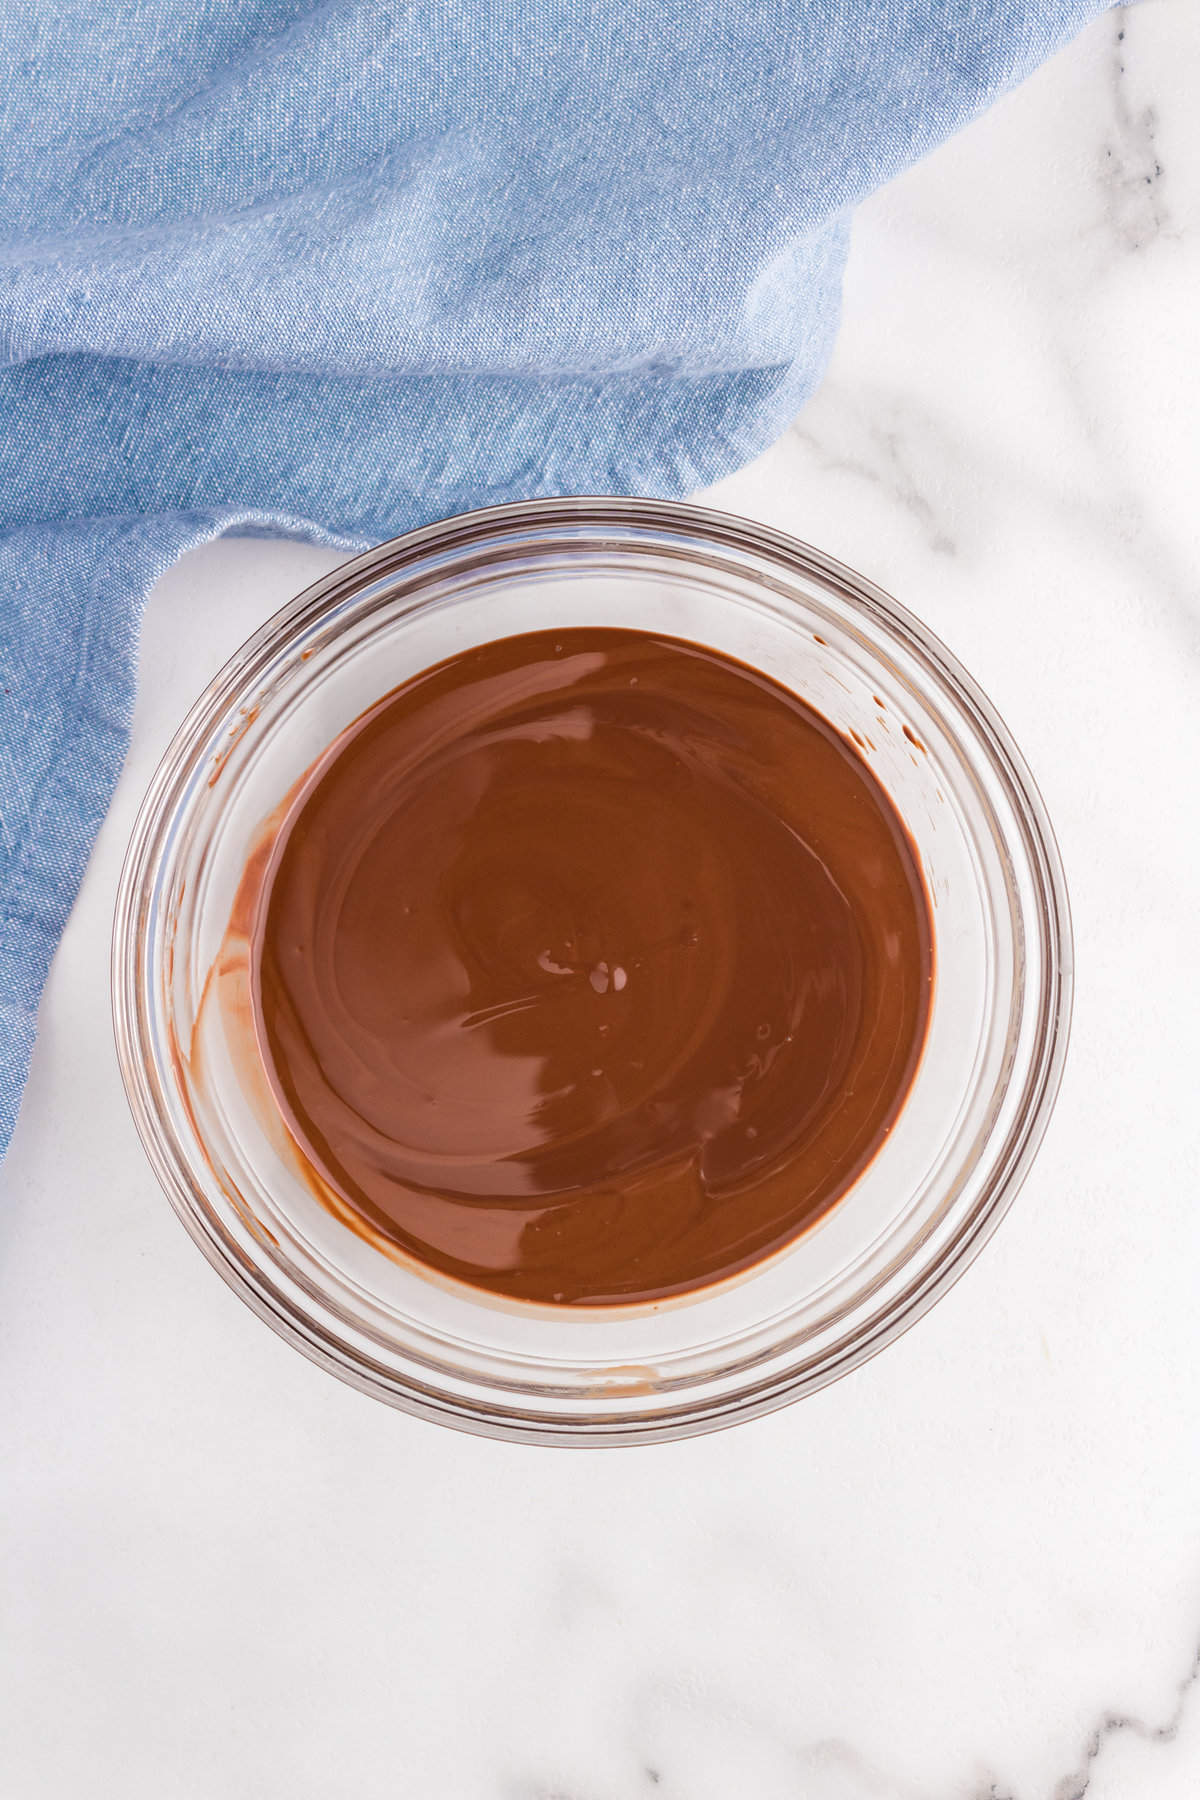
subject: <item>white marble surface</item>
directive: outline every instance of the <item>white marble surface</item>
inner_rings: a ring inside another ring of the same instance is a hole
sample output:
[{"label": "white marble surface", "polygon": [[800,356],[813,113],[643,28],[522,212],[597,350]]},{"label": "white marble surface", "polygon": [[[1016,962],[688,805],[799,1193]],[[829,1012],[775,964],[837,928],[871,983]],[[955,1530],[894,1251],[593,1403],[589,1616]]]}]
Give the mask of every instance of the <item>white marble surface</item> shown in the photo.
[{"label": "white marble surface", "polygon": [[198,554],[163,582],[151,610],[133,756],[52,975],[24,1116],[1,1182],[0,1797],[16,1800],[813,1800],[1193,1800],[1200,1791],[1200,1100],[1200,831],[1200,359],[1200,9],[1172,0],[1109,17],[984,121],[866,207],[856,226],[843,333],[827,382],[782,443],[714,496],[722,504],[783,526],[858,565],[923,614],[991,691],[1038,773],[1060,835],[1075,900],[1079,972],[1075,1040],[1060,1107],[1033,1177],[999,1235],[957,1289],[902,1341],[836,1388],[736,1432],[672,1447],[593,1454],[539,1452],[473,1440],[409,1420],[351,1392],[286,1348],[226,1290],[184,1236],[143,1160],[119,1090],[107,1020],[107,935],[119,860],[139,794],[177,716],[207,674],[259,619],[331,558],[298,546],[232,543]]}]

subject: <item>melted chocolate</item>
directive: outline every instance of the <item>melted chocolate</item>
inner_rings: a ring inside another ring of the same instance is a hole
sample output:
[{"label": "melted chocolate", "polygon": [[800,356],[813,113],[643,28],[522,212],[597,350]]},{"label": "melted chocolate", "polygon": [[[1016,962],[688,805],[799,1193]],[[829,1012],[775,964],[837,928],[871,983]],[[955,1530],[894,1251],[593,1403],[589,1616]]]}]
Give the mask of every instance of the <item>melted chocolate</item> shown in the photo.
[{"label": "melted chocolate", "polygon": [[829,1209],[875,1154],[906,1097],[924,1039],[932,976],[932,925],[916,854],[890,802],[860,757],[827,722],[773,681],[710,649],[638,631],[575,629],[510,638],[460,655],[401,686],[351,726],[314,766],[277,835],[255,925],[252,979],[256,1032],[273,1088],[294,1141],[366,1230],[444,1273],[500,1294],[542,1302],[610,1304],[652,1300],[702,1287],[761,1260]]}]

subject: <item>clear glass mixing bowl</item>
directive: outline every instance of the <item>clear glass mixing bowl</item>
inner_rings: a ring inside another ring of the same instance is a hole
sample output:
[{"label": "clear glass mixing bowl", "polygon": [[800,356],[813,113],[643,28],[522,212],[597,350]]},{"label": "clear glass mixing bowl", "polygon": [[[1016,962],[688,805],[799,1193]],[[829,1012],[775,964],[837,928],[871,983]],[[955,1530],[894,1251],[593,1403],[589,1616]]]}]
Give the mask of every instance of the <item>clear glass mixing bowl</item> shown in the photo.
[{"label": "clear glass mixing bowl", "polygon": [[[1047,1124],[1065,1057],[1071,993],[1071,938],[1064,876],[1044,808],[1024,762],[995,711],[947,650],[908,612],[862,577],[805,545],[750,522],[676,503],[602,498],[536,501],[456,517],[376,548],[327,575],[266,623],[212,682],[180,727],[143,803],[123,871],[113,939],[113,995],[117,1047],[131,1107],[148,1155],[180,1217],[211,1262],[265,1320],[317,1362],[369,1393],[431,1419],[504,1438],[556,1444],[642,1442],[722,1427],[816,1390],[877,1352],[925,1311],[976,1254],[1011,1202]],[[922,860],[934,908],[936,979],[926,1048],[907,1104],[876,1158],[828,1216],[756,1268],[701,1293],[650,1306],[545,1308],[487,1296],[366,1243],[317,1199],[246,1052],[244,1027],[221,996],[237,989],[237,972],[217,973],[240,880],[269,819],[315,756],[370,703],[419,670],[487,639],[569,624],[637,627],[704,642],[772,675],[857,741],[904,819]]]}]

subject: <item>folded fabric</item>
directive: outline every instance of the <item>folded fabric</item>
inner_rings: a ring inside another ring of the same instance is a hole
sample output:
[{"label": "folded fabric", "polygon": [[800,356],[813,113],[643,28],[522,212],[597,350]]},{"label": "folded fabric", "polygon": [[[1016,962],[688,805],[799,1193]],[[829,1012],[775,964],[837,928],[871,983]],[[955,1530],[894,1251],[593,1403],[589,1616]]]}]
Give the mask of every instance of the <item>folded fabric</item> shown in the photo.
[{"label": "folded fabric", "polygon": [[31,1049],[39,992],[127,745],[140,607],[157,576],[188,547],[223,530],[280,530],[357,544],[484,503],[564,492],[683,494],[757,454],[792,417],[819,377],[832,341],[849,211],[863,195],[941,140],[1065,40],[1098,6],[1095,0],[576,0],[324,0],[99,0],[87,7],[18,0],[0,16],[0,1153],[8,1142]]}]

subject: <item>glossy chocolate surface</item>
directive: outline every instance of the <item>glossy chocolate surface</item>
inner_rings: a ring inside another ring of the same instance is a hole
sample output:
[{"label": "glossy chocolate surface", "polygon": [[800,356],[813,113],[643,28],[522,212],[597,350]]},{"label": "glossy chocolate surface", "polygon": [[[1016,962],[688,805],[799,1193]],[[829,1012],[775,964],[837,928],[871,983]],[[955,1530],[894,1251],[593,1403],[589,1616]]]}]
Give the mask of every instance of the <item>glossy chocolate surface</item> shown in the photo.
[{"label": "glossy chocolate surface", "polygon": [[498,640],[410,680],[357,721],[318,761],[287,814],[272,850],[254,931],[253,998],[257,1039],[289,1131],[313,1167],[372,1235],[444,1274],[507,1296],[548,1303],[602,1305],[653,1300],[703,1287],[761,1260],[831,1207],[879,1149],[909,1090],[927,1027],[934,934],[913,844],[863,758],[826,721],[772,680],[704,647],[627,629],[567,629]]}]

